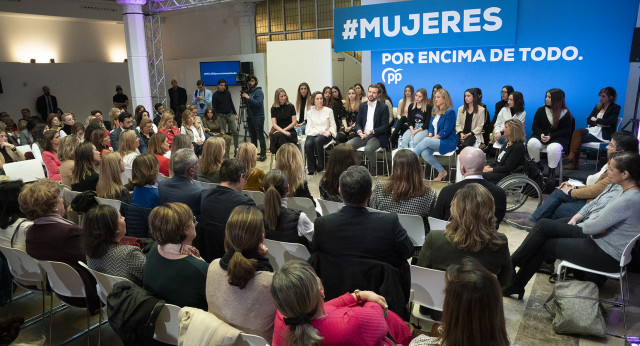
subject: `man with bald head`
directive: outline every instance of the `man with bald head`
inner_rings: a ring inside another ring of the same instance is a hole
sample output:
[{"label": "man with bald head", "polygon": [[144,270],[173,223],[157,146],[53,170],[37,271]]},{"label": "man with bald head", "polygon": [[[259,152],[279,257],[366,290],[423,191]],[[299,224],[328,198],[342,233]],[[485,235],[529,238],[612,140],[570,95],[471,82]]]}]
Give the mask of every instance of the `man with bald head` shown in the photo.
[{"label": "man with bald head", "polygon": [[439,194],[432,216],[439,219],[446,220],[450,219],[450,211],[451,203],[457,191],[466,185],[472,183],[477,183],[487,188],[494,198],[495,204],[495,214],[497,221],[496,230],[505,216],[506,208],[506,196],[505,191],[494,184],[483,179],[482,175],[484,166],[486,165],[486,160],[485,153],[478,148],[472,147],[466,147],[461,152],[459,156],[460,171],[464,176],[464,180],[444,187]]}]

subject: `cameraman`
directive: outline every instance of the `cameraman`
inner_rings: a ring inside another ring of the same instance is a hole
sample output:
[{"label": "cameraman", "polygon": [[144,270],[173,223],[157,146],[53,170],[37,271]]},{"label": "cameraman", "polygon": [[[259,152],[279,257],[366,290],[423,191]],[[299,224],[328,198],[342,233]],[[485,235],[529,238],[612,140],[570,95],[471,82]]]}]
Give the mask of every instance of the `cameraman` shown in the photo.
[{"label": "cameraman", "polygon": [[248,89],[246,92],[242,92],[241,96],[247,104],[247,118],[248,128],[250,133],[251,141],[254,145],[258,146],[257,141],[260,140],[260,153],[257,161],[266,161],[266,145],[264,135],[264,122],[265,118],[263,105],[264,95],[260,87],[256,87],[258,82],[256,76],[250,76],[247,83]]},{"label": "cameraman", "polygon": [[197,88],[194,93],[191,103],[196,106],[197,110],[197,115],[202,118],[206,109],[207,108],[212,106],[212,92],[205,88],[203,80],[197,80]]}]

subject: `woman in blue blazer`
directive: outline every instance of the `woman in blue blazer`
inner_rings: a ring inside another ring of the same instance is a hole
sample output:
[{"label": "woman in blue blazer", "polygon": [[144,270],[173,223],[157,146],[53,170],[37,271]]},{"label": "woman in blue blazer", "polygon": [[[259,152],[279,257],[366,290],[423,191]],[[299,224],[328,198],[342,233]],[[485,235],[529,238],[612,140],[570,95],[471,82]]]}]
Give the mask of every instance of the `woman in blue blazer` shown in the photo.
[{"label": "woman in blue blazer", "polygon": [[455,150],[458,142],[455,129],[456,121],[456,113],[453,108],[451,99],[449,93],[444,89],[440,89],[435,93],[434,100],[434,105],[428,131],[428,137],[423,140],[416,146],[414,150],[417,155],[422,155],[423,159],[438,171],[438,176],[433,180],[440,181],[446,177],[448,173],[433,154],[437,152],[444,154]]}]

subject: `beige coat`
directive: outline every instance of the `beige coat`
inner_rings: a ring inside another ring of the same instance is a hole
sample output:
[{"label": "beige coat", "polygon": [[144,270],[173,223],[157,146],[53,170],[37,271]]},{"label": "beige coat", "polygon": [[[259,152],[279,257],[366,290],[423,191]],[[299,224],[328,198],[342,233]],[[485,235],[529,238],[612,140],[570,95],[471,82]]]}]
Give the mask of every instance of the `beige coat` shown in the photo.
[{"label": "beige coat", "polygon": [[[483,143],[482,130],[484,125],[485,119],[485,108],[481,106],[477,106],[477,112],[473,114],[471,129],[472,132],[480,143]],[[466,112],[463,105],[458,108],[457,118],[456,125],[456,133],[462,132],[465,122],[466,116]]]},{"label": "beige coat", "polygon": [[230,326],[212,314],[197,308],[183,307],[179,313],[179,326],[178,345],[198,345],[202,346],[213,345],[234,345],[241,332],[237,329]]}]

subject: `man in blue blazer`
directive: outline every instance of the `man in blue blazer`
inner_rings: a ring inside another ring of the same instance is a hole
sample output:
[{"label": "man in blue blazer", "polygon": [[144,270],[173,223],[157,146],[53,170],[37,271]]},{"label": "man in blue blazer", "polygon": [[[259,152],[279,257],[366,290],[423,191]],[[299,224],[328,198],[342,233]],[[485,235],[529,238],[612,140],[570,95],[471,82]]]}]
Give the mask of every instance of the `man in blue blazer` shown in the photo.
[{"label": "man in blue blazer", "polygon": [[365,147],[364,151],[369,163],[369,170],[372,176],[376,176],[376,151],[381,147],[386,148],[388,144],[388,127],[389,111],[387,106],[377,100],[380,91],[379,86],[375,84],[371,84],[368,88],[368,102],[364,102],[360,104],[356,121],[356,133],[359,135],[347,142],[352,145],[354,149]]},{"label": "man in blue blazer", "polygon": [[119,116],[118,121],[120,126],[115,129],[111,131],[109,135],[110,141],[114,151],[118,151],[119,147],[119,137],[121,133],[125,130],[131,130],[135,131],[136,135],[139,139],[139,145],[138,149],[141,154],[147,154],[147,146],[142,139],[139,131],[133,128],[133,122],[132,115],[127,112],[122,112]]},{"label": "man in blue blazer", "polygon": [[160,204],[178,202],[186,204],[197,218],[200,214],[200,204],[201,194],[203,190],[201,186],[192,181],[195,180],[198,168],[198,159],[193,149],[188,148],[184,148],[174,152],[173,165],[174,176],[171,179],[159,182],[158,186],[159,200]]}]

